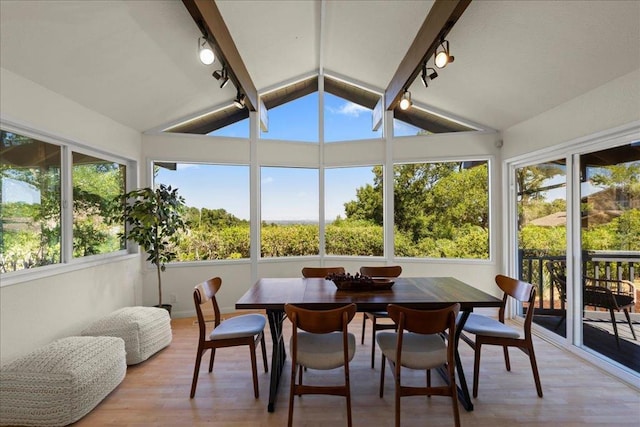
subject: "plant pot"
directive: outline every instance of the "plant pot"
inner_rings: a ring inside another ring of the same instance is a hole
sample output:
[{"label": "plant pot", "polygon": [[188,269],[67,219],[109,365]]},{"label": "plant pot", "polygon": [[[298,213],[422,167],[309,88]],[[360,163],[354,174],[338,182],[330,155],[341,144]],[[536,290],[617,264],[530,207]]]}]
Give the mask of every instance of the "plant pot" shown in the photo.
[{"label": "plant pot", "polygon": [[170,316],[171,314],[172,305],[170,304],[163,304],[161,305],[154,305],[154,307],[163,308],[167,310]]}]

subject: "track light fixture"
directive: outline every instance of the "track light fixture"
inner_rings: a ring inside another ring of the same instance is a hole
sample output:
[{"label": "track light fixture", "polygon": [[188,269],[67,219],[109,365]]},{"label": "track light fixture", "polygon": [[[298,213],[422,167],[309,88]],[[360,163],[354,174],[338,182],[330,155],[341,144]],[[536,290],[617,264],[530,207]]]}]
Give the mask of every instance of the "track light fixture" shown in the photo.
[{"label": "track light fixture", "polygon": [[446,40],[442,40],[436,51],[434,55],[434,63],[437,68],[443,68],[449,63],[454,62],[454,56],[450,55],[449,42]]},{"label": "track light fixture", "polygon": [[214,53],[212,49],[209,45],[206,37],[201,37],[203,38],[198,38],[198,53],[200,61],[205,65],[211,65],[215,61],[215,57]]},{"label": "track light fixture", "polygon": [[426,66],[426,61],[422,69],[421,79],[425,87],[428,87],[428,82],[434,79],[439,76],[438,75],[437,71],[433,68],[429,67]]},{"label": "track light fixture", "polygon": [[411,97],[411,93],[407,90],[405,89],[404,93],[400,101],[399,106],[401,110],[407,110],[412,104]]},{"label": "track light fixture", "polygon": [[234,100],[234,104],[238,109],[242,109],[245,108],[245,95],[239,90],[238,89],[236,99]]},{"label": "track light fixture", "polygon": [[228,84],[229,80],[228,72],[226,66],[222,66],[224,67],[220,70],[215,70],[212,75],[215,79],[219,81],[221,80],[220,88],[223,88]]}]

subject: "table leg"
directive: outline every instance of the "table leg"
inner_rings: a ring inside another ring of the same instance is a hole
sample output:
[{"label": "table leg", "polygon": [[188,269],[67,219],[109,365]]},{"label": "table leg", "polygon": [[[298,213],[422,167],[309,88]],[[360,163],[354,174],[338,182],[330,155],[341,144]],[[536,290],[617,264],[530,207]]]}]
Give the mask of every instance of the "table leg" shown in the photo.
[{"label": "table leg", "polygon": [[285,313],[281,310],[272,310],[268,309],[266,312],[270,328],[272,340],[272,347],[271,370],[269,395],[268,412],[274,412],[275,408],[275,403],[280,379],[286,357],[286,353],[283,335],[283,322],[285,318]]},{"label": "table leg", "polygon": [[[457,387],[458,391],[458,402],[468,411],[473,411],[473,407],[466,380],[458,349],[460,339],[460,335],[465,324],[470,314],[469,310],[461,312],[461,316],[456,328],[454,339],[455,357],[456,370],[458,375],[458,383]],[[447,370],[443,368],[439,368],[438,371],[443,378],[448,381],[448,374]]]}]

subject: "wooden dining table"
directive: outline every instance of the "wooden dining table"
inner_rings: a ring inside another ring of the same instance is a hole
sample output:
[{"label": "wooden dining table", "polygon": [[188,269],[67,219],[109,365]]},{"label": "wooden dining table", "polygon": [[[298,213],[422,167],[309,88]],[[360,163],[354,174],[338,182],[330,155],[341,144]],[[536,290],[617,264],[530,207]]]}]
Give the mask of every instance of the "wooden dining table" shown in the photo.
[{"label": "wooden dining table", "polygon": [[[458,376],[458,389],[459,401],[467,411],[472,411],[473,407],[458,350],[460,332],[469,315],[477,307],[500,307],[502,300],[452,277],[397,277],[391,289],[379,290],[338,290],[332,281],[319,278],[261,278],[236,302],[236,309],[262,309],[266,311],[273,343],[271,365],[268,411],[274,412],[279,382],[286,357],[285,341],[283,336],[284,304],[291,303],[310,309],[331,309],[350,303],[356,303],[358,311],[386,311],[388,304],[393,303],[417,309],[439,309],[459,302],[461,306],[461,314],[454,337],[455,343],[455,359]],[[443,368],[440,372],[446,380],[446,373]]]}]

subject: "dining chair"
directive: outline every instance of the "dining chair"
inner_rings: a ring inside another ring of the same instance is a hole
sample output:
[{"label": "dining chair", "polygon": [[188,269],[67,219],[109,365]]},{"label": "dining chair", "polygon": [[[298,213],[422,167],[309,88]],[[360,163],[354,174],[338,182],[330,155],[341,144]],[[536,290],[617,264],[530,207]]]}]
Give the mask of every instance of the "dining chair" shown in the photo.
[{"label": "dining chair", "polygon": [[[455,335],[456,319],[461,304],[457,303],[442,309],[434,310],[416,310],[393,304],[388,304],[387,311],[398,327],[397,332],[381,332],[375,337],[382,352],[380,387],[379,395],[382,399],[384,390],[385,361],[389,360],[395,383],[395,426],[399,427],[401,410],[400,403],[401,397],[408,396],[425,395],[429,396],[434,395],[451,396],[455,425],[460,426],[460,420],[458,406],[458,392],[455,381],[455,344],[453,339]],[[408,386],[402,385],[401,378],[402,367],[417,370],[426,370],[426,387]],[[441,386],[431,386],[431,369],[437,368],[445,366],[448,374],[448,384]],[[445,332],[450,339],[444,340]]]},{"label": "dining chair", "polygon": [[[503,346],[506,370],[511,371],[508,347],[515,347],[520,349],[529,357],[538,396],[543,397],[542,389],[534,351],[531,330],[531,326],[535,308],[536,288],[532,284],[502,275],[497,275],[495,279],[497,285],[503,292],[503,298],[497,320],[487,316],[471,313],[464,325],[460,337],[474,349],[474,364],[473,397],[477,397],[480,359],[482,344]],[[505,324],[505,309],[509,296],[521,303],[528,303],[523,325],[524,338],[520,331]],[[464,331],[475,335],[475,341],[465,335]]]},{"label": "dining chair", "polygon": [[[347,331],[348,325],[355,315],[357,306],[352,303],[339,308],[327,310],[308,310],[292,304],[285,304],[285,311],[287,316],[292,323],[292,336],[290,342],[291,364],[291,383],[289,401],[288,426],[292,426],[294,395],[313,394],[323,394],[346,396],[348,426],[352,427],[350,386],[349,377],[349,363],[355,355],[355,336]],[[302,375],[303,367],[320,370],[328,370],[337,368],[344,367],[344,385],[304,385]],[[296,383],[296,371],[300,372]]]},{"label": "dining chair", "polygon": [[[375,341],[376,331],[385,330],[396,329],[396,325],[392,323],[379,323],[378,320],[383,319],[389,319],[388,313],[385,311],[377,311],[373,312],[364,312],[363,315],[361,340],[361,344],[364,344],[366,324],[366,320],[369,319],[372,321],[372,333],[371,368],[374,369],[376,348]],[[359,271],[361,275],[380,278],[392,278],[400,276],[402,272],[402,266],[362,266]]]},{"label": "dining chair", "polygon": [[331,274],[344,274],[346,270],[342,267],[304,267],[302,270],[302,276],[305,278],[324,278]]},{"label": "dining chair", "polygon": [[[193,295],[199,327],[199,341],[190,395],[192,399],[195,394],[201,361],[203,354],[210,349],[211,353],[208,372],[212,372],[216,349],[220,348],[246,345],[249,346],[252,366],[254,393],[255,398],[259,398],[259,392],[255,351],[257,343],[260,341],[265,372],[268,372],[264,332],[266,321],[265,316],[258,314],[250,314],[235,316],[222,321],[216,295],[223,283],[220,277],[215,277],[197,285],[194,289]],[[205,318],[201,307],[211,300],[214,313],[214,327],[207,339]]]}]

